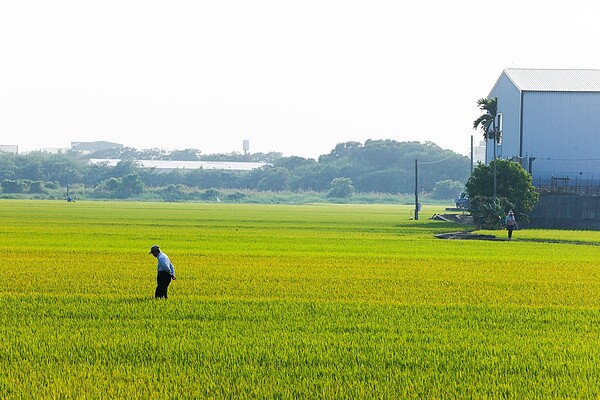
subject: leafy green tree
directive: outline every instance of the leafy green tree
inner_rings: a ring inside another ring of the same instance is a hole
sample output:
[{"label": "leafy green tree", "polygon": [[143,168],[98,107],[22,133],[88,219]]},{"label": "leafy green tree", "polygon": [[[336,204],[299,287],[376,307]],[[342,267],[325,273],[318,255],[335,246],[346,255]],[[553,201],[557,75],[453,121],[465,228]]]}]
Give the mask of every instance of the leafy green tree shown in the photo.
[{"label": "leafy green tree", "polygon": [[[500,133],[496,123],[498,101],[497,97],[491,98],[493,99],[481,98],[476,102],[483,114],[473,122],[473,130],[481,129],[486,140],[494,140],[493,153],[493,161],[497,161],[497,145],[500,140]],[[493,180],[493,196],[497,197],[497,173],[494,169]]]},{"label": "leafy green tree", "polygon": [[[399,142],[392,140],[367,140],[364,144],[357,142],[339,143],[329,154],[319,157],[319,161],[297,157],[283,157],[280,153],[228,154],[202,155],[202,160],[229,161],[258,161],[270,163],[266,167],[249,171],[221,170],[163,171],[155,169],[142,168],[133,160],[140,159],[163,159],[171,157],[171,153],[158,149],[139,151],[133,148],[109,149],[95,154],[93,158],[113,158],[122,160],[114,167],[106,164],[87,164],[89,156],[74,152],[63,154],[50,154],[42,152],[34,152],[26,154],[0,154],[0,182],[6,179],[50,182],[57,182],[64,186],[82,184],[91,189],[88,193],[104,197],[116,197],[129,196],[121,187],[123,177],[137,173],[145,187],[156,188],[183,184],[191,188],[283,190],[329,192],[333,178],[349,178],[357,192],[410,193],[414,190],[414,159],[432,163],[419,170],[419,187],[425,191],[432,191],[435,182],[449,179],[455,181],[467,181],[470,167],[468,158],[440,148],[433,143]],[[188,149],[175,153],[186,158],[190,155]],[[198,192],[189,192],[185,196],[195,196]]]},{"label": "leafy green tree", "polygon": [[243,193],[239,192],[236,192],[226,195],[226,199],[229,201],[239,201],[247,197],[247,195]]},{"label": "leafy green tree", "polygon": [[[531,175],[521,167],[518,163],[507,160],[499,159],[489,165],[479,164],[474,170],[466,185],[466,191],[470,199],[471,205],[470,209],[476,220],[485,221],[496,219],[479,215],[486,210],[496,212],[502,217],[512,208],[518,221],[528,222],[530,213],[539,197],[532,183]],[[492,201],[494,199],[493,192],[494,170],[497,170],[497,197],[500,203]]]},{"label": "leafy green tree", "polygon": [[46,192],[44,184],[44,182],[40,181],[32,181],[29,186],[29,192],[32,193],[42,193]]},{"label": "leafy green tree", "polygon": [[464,184],[460,182],[451,180],[450,179],[437,182],[436,183],[430,196],[434,199],[452,199],[461,193],[464,189]]},{"label": "leafy green tree", "polygon": [[355,193],[355,189],[350,178],[335,178],[331,183],[331,187],[327,195],[328,197],[341,198],[349,198]]},{"label": "leafy green tree", "polygon": [[356,175],[353,179],[353,183],[356,189],[360,192],[376,192],[395,193],[410,192],[411,184],[414,189],[414,167],[410,176],[404,171],[396,169],[375,170]]},{"label": "leafy green tree", "polygon": [[264,191],[281,191],[286,190],[289,186],[291,176],[288,170],[284,168],[280,167],[275,167],[267,170],[267,175],[262,178],[258,183],[258,189]]},{"label": "leafy green tree", "polygon": [[220,201],[220,197],[223,197],[222,193],[221,193],[217,190],[213,188],[209,189],[208,189],[203,193],[202,193],[201,197],[203,200],[214,201]]},{"label": "leafy green tree", "polygon": [[313,165],[317,162],[313,160],[295,156],[289,157],[282,157],[273,161],[273,167],[282,167],[286,169],[291,172],[301,167],[309,165]]},{"label": "leafy green tree", "polygon": [[369,164],[377,169],[377,170],[388,169],[397,165],[400,159],[399,155],[402,154],[402,144],[392,140],[367,140],[361,151],[362,158]]},{"label": "leafy green tree", "polygon": [[260,152],[254,153],[246,152],[248,153],[242,153],[235,151],[234,152],[217,154],[207,155],[203,155],[200,159],[207,161],[220,161],[243,162],[252,162],[271,163],[275,160],[283,157],[283,154],[278,152],[272,152],[264,153]]},{"label": "leafy green tree", "polygon": [[[169,158],[169,153],[165,150],[157,148],[153,148],[147,149],[137,151],[136,159],[145,160],[160,160]],[[126,158],[124,157],[116,157],[119,158]]]},{"label": "leafy green tree", "polygon": [[[329,169],[333,175],[325,183],[326,187],[314,190],[327,190],[332,179],[338,177],[349,177],[358,192],[406,193],[414,192],[414,163],[415,159],[428,165],[419,170],[419,182],[422,190],[431,191],[436,182],[447,179],[464,182],[468,179],[470,168],[470,160],[451,151],[442,149],[433,143],[405,142],[399,142],[392,140],[367,140],[364,145],[356,142],[339,143],[330,154],[319,157],[318,167],[322,170]],[[313,172],[314,177],[322,176]],[[315,182],[310,186],[319,187]]]},{"label": "leafy green tree", "polygon": [[44,176],[42,164],[43,164],[45,154],[41,152],[31,152],[25,156],[21,156],[19,160],[18,171],[16,176],[20,179],[28,179],[35,180],[40,179]]},{"label": "leafy green tree", "polygon": [[497,97],[489,99],[485,98],[481,98],[477,100],[477,107],[484,113],[473,122],[473,130],[481,129],[486,140],[490,140],[494,139],[498,143],[500,138],[500,133],[497,128],[496,122],[498,103]]},{"label": "leafy green tree", "polygon": [[200,160],[201,151],[197,149],[187,149],[183,150],[175,150],[170,153],[168,157],[172,160],[183,161],[196,161]]},{"label": "leafy green tree", "polygon": [[119,190],[121,185],[121,179],[119,178],[111,177],[103,183],[104,188],[106,188],[106,190],[114,192]]},{"label": "leafy green tree", "polygon": [[[283,154],[279,152],[269,152],[265,153],[260,152],[256,153],[253,153],[247,156],[245,155],[241,155],[242,158],[237,160],[237,161],[247,161],[245,160],[256,162],[272,163],[277,159],[282,158]],[[230,161],[236,161],[236,160],[234,159]],[[227,159],[223,161],[228,161]]]},{"label": "leafy green tree", "polygon": [[18,180],[11,180],[5,179],[1,184],[2,189],[3,193],[22,193],[25,189],[25,185],[22,181]]},{"label": "leafy green tree", "polygon": [[58,182],[54,181],[50,181],[48,182],[44,182],[44,188],[47,189],[52,190],[56,190],[60,188],[60,184]]},{"label": "leafy green tree", "polygon": [[[294,190],[323,191],[327,190],[332,179],[336,177],[337,173],[335,170],[330,174],[327,170],[331,168],[323,166],[321,163],[314,163],[300,166],[292,171],[290,182],[290,189]],[[330,175],[328,176],[323,177],[323,175]]]},{"label": "leafy green tree", "polygon": [[504,198],[478,196],[470,200],[470,211],[473,216],[474,220],[478,227],[485,229],[490,229],[494,230],[503,228],[503,219],[506,214],[505,210],[512,208],[511,204]]},{"label": "leafy green tree", "polygon": [[[199,169],[182,173],[177,182],[181,182],[189,187],[204,188],[239,188],[247,185],[240,177],[255,173],[254,170],[248,173],[237,171],[214,170],[206,169]],[[256,188],[257,181],[263,176],[262,175],[249,187]],[[170,183],[172,182],[166,179],[165,183]],[[165,174],[159,174],[164,177],[167,178]]]},{"label": "leafy green tree", "polygon": [[9,179],[13,179],[17,172],[17,162],[18,156],[14,154],[0,152],[0,180]]},{"label": "leafy green tree", "polygon": [[65,186],[68,182],[81,182],[81,172],[85,167],[81,161],[61,154],[46,154],[41,160],[40,174],[36,179],[45,181],[52,180],[57,180]]},{"label": "leafy green tree", "polygon": [[348,157],[354,157],[360,150],[364,146],[359,142],[351,141],[349,142],[341,143],[337,144],[333,150],[327,155],[323,155],[319,158],[319,162],[327,163],[337,159]]},{"label": "leafy green tree", "polygon": [[185,176],[186,176],[187,172],[183,172],[182,170],[178,169],[174,169],[167,172],[162,172],[156,175],[161,178],[160,180],[164,185],[169,184],[183,184]]},{"label": "leafy green tree", "polygon": [[131,159],[124,159],[119,161],[116,166],[112,170],[112,176],[117,177],[123,177],[127,175],[136,173],[139,168],[138,164],[135,160]]},{"label": "leafy green tree", "polygon": [[138,158],[140,159],[145,158],[139,156],[140,152],[134,148],[128,147],[118,148],[120,147],[112,147],[114,148],[101,149],[89,154],[88,158],[105,159],[134,159]]},{"label": "leafy green tree", "polygon": [[143,190],[144,185],[139,175],[135,174],[128,174],[121,179],[121,185],[120,189],[121,193],[124,197],[132,197],[130,196],[141,194]]},{"label": "leafy green tree", "polygon": [[[108,179],[112,177],[112,168],[106,163],[102,163],[98,164],[94,164],[87,166],[81,170],[81,176],[82,182],[87,186],[95,186]],[[76,177],[70,180],[73,182],[76,182]]]},{"label": "leafy green tree", "polygon": [[180,201],[185,199],[186,194],[185,194],[187,187],[183,185],[170,184],[165,187],[162,191],[163,198],[168,201],[175,202]]}]

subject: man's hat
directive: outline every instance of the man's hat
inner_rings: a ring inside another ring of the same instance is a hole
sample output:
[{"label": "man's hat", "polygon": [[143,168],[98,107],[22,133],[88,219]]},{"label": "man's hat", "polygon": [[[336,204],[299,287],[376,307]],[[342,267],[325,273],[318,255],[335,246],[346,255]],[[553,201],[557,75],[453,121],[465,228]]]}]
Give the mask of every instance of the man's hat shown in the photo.
[{"label": "man's hat", "polygon": [[151,248],[149,253],[147,254],[152,254],[157,251],[161,251],[160,250],[158,245],[153,245]]}]

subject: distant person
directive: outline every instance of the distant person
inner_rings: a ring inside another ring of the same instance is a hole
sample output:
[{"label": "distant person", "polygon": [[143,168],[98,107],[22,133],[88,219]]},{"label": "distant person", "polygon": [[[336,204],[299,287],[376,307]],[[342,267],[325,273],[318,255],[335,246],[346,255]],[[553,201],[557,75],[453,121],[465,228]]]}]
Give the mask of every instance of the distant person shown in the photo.
[{"label": "distant person", "polygon": [[176,280],[175,275],[174,267],[169,258],[166,254],[161,251],[158,245],[153,245],[149,253],[156,257],[158,262],[157,267],[157,286],[155,292],[155,298],[162,298],[167,299],[167,293],[168,287],[172,280]]},{"label": "distant person", "polygon": [[517,224],[516,219],[512,210],[511,209],[505,219],[505,225],[508,232],[508,239],[511,240],[512,238],[512,234],[514,229],[517,229]]}]

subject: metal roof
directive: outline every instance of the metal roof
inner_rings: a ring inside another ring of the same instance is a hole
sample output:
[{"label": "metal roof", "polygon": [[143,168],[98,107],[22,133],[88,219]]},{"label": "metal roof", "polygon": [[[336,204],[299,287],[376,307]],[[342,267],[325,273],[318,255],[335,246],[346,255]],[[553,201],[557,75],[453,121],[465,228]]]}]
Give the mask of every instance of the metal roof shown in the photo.
[{"label": "metal roof", "polygon": [[520,91],[555,91],[578,92],[600,92],[600,70],[596,69],[524,69],[508,68],[503,71],[507,76],[515,85]]}]

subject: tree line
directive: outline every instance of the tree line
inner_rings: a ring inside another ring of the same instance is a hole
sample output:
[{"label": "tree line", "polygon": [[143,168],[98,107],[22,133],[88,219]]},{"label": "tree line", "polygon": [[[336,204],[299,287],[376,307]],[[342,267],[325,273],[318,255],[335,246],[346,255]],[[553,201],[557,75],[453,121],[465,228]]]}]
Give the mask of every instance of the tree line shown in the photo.
[{"label": "tree line", "polygon": [[[23,154],[0,153],[0,179],[3,193],[42,193],[46,189],[79,185],[88,189],[86,193],[91,197],[126,198],[137,196],[146,190],[168,189],[172,192],[186,188],[209,189],[237,189],[278,192],[289,191],[299,192],[304,191],[327,192],[335,196],[346,197],[356,192],[399,194],[413,193],[415,185],[415,159],[425,164],[419,171],[419,189],[441,199],[455,197],[462,189],[470,175],[470,159],[429,142],[400,142],[392,140],[368,140],[364,143],[356,142],[339,143],[329,154],[321,155],[317,160],[294,156],[286,157],[277,152],[269,153],[241,154],[237,153],[203,155],[196,149],[177,150],[170,152],[158,149],[138,150],[132,148],[110,149],[86,155],[80,153],[50,154],[39,152]],[[267,163],[264,167],[250,171],[212,170],[207,169],[162,171],[157,169],[141,168],[136,160],[227,161],[250,161]],[[109,158],[122,160],[115,166],[88,163],[90,158]]]}]

